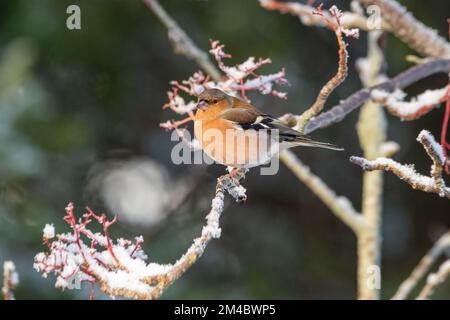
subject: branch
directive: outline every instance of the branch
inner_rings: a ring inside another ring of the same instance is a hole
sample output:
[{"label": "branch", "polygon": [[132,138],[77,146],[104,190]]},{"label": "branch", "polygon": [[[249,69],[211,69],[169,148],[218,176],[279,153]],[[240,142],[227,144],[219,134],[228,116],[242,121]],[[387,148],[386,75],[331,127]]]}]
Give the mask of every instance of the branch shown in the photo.
[{"label": "branch", "polygon": [[[322,5],[320,5],[317,10],[312,13],[323,18],[331,30],[333,30],[337,39],[339,47],[339,57],[338,70],[334,77],[327,82],[325,86],[322,87],[313,105],[300,116],[296,129],[301,132],[303,132],[305,126],[310,119],[318,114],[322,111],[327,100],[331,93],[344,81],[347,76],[347,67],[348,53],[346,49],[347,44],[343,41],[343,34],[357,38],[359,36],[358,29],[354,29],[350,30],[343,27],[340,20],[343,15],[336,6],[333,6],[329,9],[331,16],[325,14],[322,9]],[[335,18],[336,24],[330,19]]]},{"label": "branch", "polygon": [[[362,200],[362,206],[361,213],[369,227],[362,229],[357,238],[358,242],[358,299],[370,299],[375,300],[379,299],[379,290],[374,286],[369,286],[372,275],[369,271],[372,266],[380,267],[381,245],[382,207],[383,184],[383,172],[378,171],[376,172],[363,172]],[[380,156],[386,137],[387,126],[384,112],[380,105],[371,101],[364,104],[360,111],[357,127],[357,131],[361,147],[366,158],[373,159]],[[372,32],[368,34],[368,50],[367,57],[358,59],[357,64],[358,69],[361,80],[366,87],[377,83],[384,77],[380,74],[384,61],[384,57],[381,48],[377,45],[382,32]]]},{"label": "branch", "polygon": [[450,259],[449,259],[442,263],[437,272],[428,276],[426,284],[416,299],[421,300],[428,299],[434,291],[437,286],[445,281],[450,274]]},{"label": "branch", "polygon": [[402,120],[410,121],[415,120],[426,114],[438,106],[447,99],[447,93],[449,89],[449,85],[443,88],[434,90],[427,90],[415,97],[414,97],[408,101],[404,101],[406,94],[402,90],[398,89],[390,93],[379,90],[372,90],[372,96],[373,100],[381,103],[385,106],[389,113],[400,118]]},{"label": "branch", "polygon": [[[447,88],[446,97],[445,110],[441,131],[440,143],[443,149],[443,154],[446,160],[446,162],[444,168],[446,173],[450,175],[450,160],[448,156],[448,152],[450,151],[450,143],[447,142],[447,135],[448,125],[450,121],[450,83]],[[449,22],[450,24],[450,19]],[[449,29],[450,31],[450,26]]]},{"label": "branch", "polygon": [[[287,97],[287,93],[273,90],[273,84],[280,84],[278,85],[288,84],[288,82],[285,78],[285,73],[284,69],[277,73],[268,75],[257,75],[255,71],[261,67],[272,62],[269,58],[260,58],[256,61],[255,57],[250,57],[242,63],[231,67],[224,64],[223,59],[232,58],[232,54],[228,54],[223,51],[225,46],[218,41],[214,41],[210,40],[211,44],[211,49],[209,52],[214,56],[218,66],[224,74],[223,79],[215,84],[209,84],[209,87],[217,87],[225,91],[240,91],[242,96],[245,100],[249,101],[245,93],[248,90],[257,90],[263,94],[270,94],[284,99]],[[245,79],[252,75],[253,79]]]},{"label": "branch", "polygon": [[293,173],[300,180],[320,198],[342,222],[348,226],[357,234],[365,227],[365,221],[361,214],[354,209],[348,198],[336,195],[336,193],[331,189],[317,176],[312,173],[309,168],[299,160],[291,150],[285,150],[280,154],[280,158]]},{"label": "branch", "polygon": [[[272,11],[279,11],[284,14],[287,13],[299,17],[303,25],[309,26],[328,27],[327,23],[317,15],[312,14],[312,6],[296,2],[282,2],[274,0],[259,0],[262,7],[267,10]],[[341,23],[344,28],[357,28],[363,30],[370,31],[371,29],[367,19],[364,15],[356,12],[347,12],[342,13]],[[386,30],[390,27],[385,23],[383,21],[381,27]],[[333,17],[327,13],[324,13],[327,18],[331,19]]]},{"label": "branch", "polygon": [[432,135],[427,130],[422,130],[417,139],[424,147],[428,155],[432,159],[433,163],[431,170],[431,177],[425,176],[417,173],[412,165],[403,165],[388,158],[378,158],[372,161],[363,158],[352,156],[350,159],[351,162],[358,165],[365,171],[382,170],[391,172],[401,179],[410,184],[412,188],[426,192],[438,194],[441,197],[445,197],[450,199],[450,188],[446,187],[445,183],[442,177],[442,173],[446,160],[444,156],[442,147],[437,143]]},{"label": "branch", "polygon": [[402,282],[394,296],[391,298],[394,300],[403,300],[407,298],[412,291],[418,284],[419,281],[427,274],[434,263],[450,246],[450,230],[443,235],[438,239],[433,246],[427,253],[419,262],[407,279]]},{"label": "branch", "polygon": [[[52,272],[56,277],[55,286],[64,289],[70,286],[74,280],[80,283],[87,282],[93,285],[98,284],[101,291],[108,295],[137,299],[154,299],[159,297],[165,289],[186,272],[201,256],[209,242],[215,238],[219,238],[221,234],[219,220],[224,208],[224,192],[227,191],[238,200],[245,196],[245,189],[236,185],[241,176],[231,178],[227,175],[218,180],[214,199],[212,200],[211,209],[206,218],[206,223],[199,237],[193,240],[192,244],[175,264],[162,265],[157,263],[146,263],[147,256],[142,249],[143,237],[137,237],[134,242],[126,239],[111,240],[108,233],[108,229],[117,220],[107,221],[105,215],[97,216],[88,207],[83,217],[77,220],[73,212],[73,205],[69,204],[66,209],[67,215],[63,218],[71,226],[72,232],[55,235],[57,240],[51,241],[55,236],[53,225],[45,225],[43,239],[48,248],[49,252],[38,253],[35,257],[34,268],[45,277]],[[91,232],[88,226],[92,221],[96,221],[103,226],[103,234]]]},{"label": "branch", "polygon": [[402,89],[424,78],[437,73],[446,73],[450,72],[450,59],[437,59],[412,67],[389,80],[377,85],[367,88],[361,89],[340,102],[339,104],[313,118],[306,124],[304,132],[307,134],[312,132],[320,128],[323,128],[343,120],[345,116],[366,102],[372,99],[372,92],[375,90],[380,90],[388,92],[392,92],[396,89]]},{"label": "branch", "polygon": [[13,290],[16,288],[19,283],[19,276],[17,272],[16,271],[15,264],[11,261],[5,261],[3,265],[3,285],[2,289],[3,299],[6,300],[15,300],[14,293],[13,295]]},{"label": "branch", "polygon": [[146,5],[150,8],[165,26],[168,30],[168,36],[173,45],[175,53],[184,55],[190,59],[194,59],[199,66],[216,81],[220,81],[220,73],[216,67],[210,61],[206,53],[197,47],[190,37],[186,34],[184,30],[180,28],[176,21],[170,16],[158,2],[157,0],[143,0]]},{"label": "branch", "polygon": [[440,58],[450,58],[450,45],[445,39],[438,35],[436,31],[428,27],[418,20],[404,7],[394,0],[363,0],[364,6],[374,5],[378,6],[383,19],[385,21],[391,26],[391,32],[417,52],[425,56]]}]

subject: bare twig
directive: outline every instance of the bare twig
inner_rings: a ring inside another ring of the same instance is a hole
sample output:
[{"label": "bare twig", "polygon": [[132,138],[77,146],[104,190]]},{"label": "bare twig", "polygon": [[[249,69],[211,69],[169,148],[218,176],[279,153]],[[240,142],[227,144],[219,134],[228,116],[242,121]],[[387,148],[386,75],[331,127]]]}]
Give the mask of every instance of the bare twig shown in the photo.
[{"label": "bare twig", "polygon": [[19,276],[17,272],[16,271],[15,264],[11,261],[5,261],[3,265],[3,285],[2,289],[3,299],[6,300],[15,300],[14,296],[13,291],[17,286],[19,282]]},{"label": "bare twig", "polygon": [[220,73],[216,67],[211,62],[205,52],[198,48],[188,35],[186,34],[184,30],[179,27],[177,23],[164,9],[158,2],[157,0],[143,0],[146,5],[150,8],[165,26],[168,30],[168,37],[172,42],[176,53],[184,55],[189,58],[194,59],[198,65],[216,81],[220,81]]},{"label": "bare twig", "polygon": [[[339,54],[338,71],[321,89],[314,103],[310,108],[303,112],[299,119],[296,129],[301,132],[303,132],[305,126],[310,119],[318,114],[322,111],[327,100],[331,93],[344,81],[347,76],[347,66],[348,54],[346,48],[346,44],[343,39],[343,35],[358,37],[358,29],[347,30],[342,27],[341,22],[342,13],[334,6],[329,9],[331,16],[325,14],[320,5],[314,14],[322,17],[336,36],[339,47]],[[330,19],[335,18],[336,24]]]},{"label": "bare twig", "polygon": [[356,233],[357,233],[364,228],[365,224],[364,218],[354,208],[348,198],[336,195],[336,193],[331,189],[318,177],[311,172],[309,168],[299,160],[292,151],[287,150],[280,153],[280,158],[284,163],[294,174],[301,181],[308,187],[323,201],[340,220],[348,226]]},{"label": "bare twig", "polygon": [[372,99],[372,92],[375,90],[380,90],[388,92],[392,92],[396,89],[402,89],[420,80],[437,73],[446,73],[450,72],[450,59],[437,59],[412,67],[389,80],[371,87],[362,89],[356,92],[340,102],[339,104],[313,118],[306,124],[304,132],[307,134],[312,132],[320,128],[323,128],[343,120],[345,116],[366,102]]},{"label": "bare twig", "polygon": [[363,5],[375,5],[379,7],[382,18],[391,26],[392,33],[419,53],[425,56],[440,58],[450,58],[450,44],[443,38],[438,35],[436,31],[428,27],[418,20],[404,7],[394,0],[363,0]]},{"label": "bare twig", "polygon": [[394,300],[403,300],[407,298],[415,287],[417,286],[419,281],[428,273],[432,266],[435,262],[450,246],[450,229],[438,239],[427,253],[419,262],[407,279],[402,282],[394,296],[391,298]]},{"label": "bare twig", "polygon": [[[443,149],[443,153],[444,157],[446,160],[446,162],[444,166],[445,172],[450,175],[450,159],[448,155],[450,151],[450,144],[447,140],[447,133],[448,127],[450,120],[450,83],[447,91],[447,95],[445,105],[445,111],[442,123],[440,142],[441,145]],[[450,20],[449,18],[449,22],[450,24]]]},{"label": "bare twig", "polygon": [[424,147],[433,162],[431,173],[431,177],[425,176],[417,173],[411,165],[403,165],[389,158],[378,158],[371,161],[363,158],[352,156],[349,161],[358,165],[364,170],[368,171],[379,170],[389,171],[393,173],[398,177],[411,185],[412,188],[426,192],[435,193],[442,197],[450,198],[450,188],[446,186],[442,177],[442,171],[446,160],[443,154],[442,147],[437,143],[432,135],[427,130],[422,130],[417,139]]},{"label": "bare twig", "polygon": [[432,294],[437,286],[445,281],[450,274],[450,259],[449,259],[444,262],[441,265],[436,273],[431,274],[427,277],[427,281],[424,287],[417,297],[417,299],[421,300],[428,299]]}]

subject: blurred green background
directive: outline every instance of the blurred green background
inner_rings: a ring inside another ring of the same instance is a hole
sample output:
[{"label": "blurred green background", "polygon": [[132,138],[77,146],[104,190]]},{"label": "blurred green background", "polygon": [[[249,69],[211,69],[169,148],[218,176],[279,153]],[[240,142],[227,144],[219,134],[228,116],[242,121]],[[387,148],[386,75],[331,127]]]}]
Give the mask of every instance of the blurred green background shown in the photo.
[{"label": "blurred green background", "polygon": [[[170,160],[171,147],[170,134],[159,128],[159,123],[175,117],[173,113],[161,110],[171,80],[187,79],[198,67],[194,62],[173,53],[165,28],[141,1],[99,0],[2,0],[0,4],[0,261],[14,259],[22,280],[16,294],[17,299],[86,299],[90,288],[61,292],[54,288],[54,278],[44,279],[32,267],[34,254],[44,250],[41,241],[43,225],[54,222],[57,232],[69,231],[62,219],[66,204],[73,200],[80,215],[84,206],[119,215],[119,222],[111,231],[113,238],[144,234],[144,247],[151,261],[168,263],[176,260],[199,234],[214,191],[215,178],[225,172],[222,166],[173,165]],[[316,197],[282,165],[277,176],[260,176],[256,170],[250,173],[244,183],[249,192],[247,204],[239,205],[228,199],[222,221],[222,237],[210,244],[202,258],[178,281],[164,293],[163,298],[192,298],[205,299],[250,298],[355,299],[356,277],[355,237]],[[252,102],[271,114],[298,113],[309,106],[322,86],[336,71],[337,45],[333,34],[327,29],[303,26],[296,17],[264,11],[257,1],[193,0],[168,0],[161,3],[202,49],[209,50],[209,39],[219,39],[233,56],[229,63],[238,63],[250,56],[270,57],[273,63],[260,71],[270,73],[286,67],[289,83],[287,101],[250,92]],[[386,174],[383,219],[382,296],[388,299],[432,244],[450,225],[450,203],[436,195],[415,191],[399,179]],[[345,146],[345,152],[337,154],[315,149],[296,149],[296,153],[339,194],[347,195],[359,209],[361,192],[361,169],[348,161],[349,155],[361,155],[355,128],[358,113],[354,112],[344,122],[314,133],[316,138]],[[420,172],[427,172],[431,163],[415,138],[422,128],[439,136],[444,111],[441,107],[416,122],[402,122],[388,114],[388,138],[399,143],[402,149],[394,158],[403,163],[415,163]],[[401,1],[421,20],[446,36],[449,1]],[[361,87],[353,62],[367,52],[364,32],[360,40],[349,40],[350,67],[348,80],[330,97],[328,108]],[[391,76],[410,66],[404,56],[415,53],[389,34],[386,45],[387,73]],[[406,92],[416,95],[425,89],[443,87],[448,80],[445,75],[436,75],[411,86]],[[72,3],[81,7],[81,30],[68,30],[66,9]],[[450,286],[447,282],[436,293],[435,298],[450,298]],[[348,1],[325,1],[325,7],[335,4],[348,9]],[[96,298],[106,298],[100,292]]]}]

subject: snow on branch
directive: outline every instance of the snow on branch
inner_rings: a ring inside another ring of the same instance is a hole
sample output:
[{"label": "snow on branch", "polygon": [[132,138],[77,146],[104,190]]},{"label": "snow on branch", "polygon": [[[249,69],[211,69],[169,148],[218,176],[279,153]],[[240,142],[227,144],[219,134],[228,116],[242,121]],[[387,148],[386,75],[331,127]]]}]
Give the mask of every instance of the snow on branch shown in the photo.
[{"label": "snow on branch", "polygon": [[[218,180],[215,195],[211,204],[211,209],[206,218],[206,222],[199,237],[193,240],[193,244],[186,251],[174,264],[160,264],[146,261],[148,257],[142,248],[143,240],[142,235],[132,240],[120,238],[114,241],[110,238],[108,230],[118,220],[115,218],[108,222],[105,214],[97,215],[90,209],[86,208],[87,212],[77,219],[74,213],[74,207],[72,203],[67,206],[64,220],[71,228],[71,232],[56,234],[53,225],[46,225],[43,231],[43,241],[49,251],[36,254],[33,267],[45,277],[53,273],[56,277],[55,287],[63,290],[69,287],[74,281],[78,283],[88,283],[92,284],[91,298],[93,298],[94,286],[98,285],[101,291],[108,295],[113,297],[117,296],[136,299],[154,299],[159,297],[165,289],[169,286],[193,265],[203,253],[207,245],[212,239],[221,237],[221,230],[219,220],[224,208],[224,194],[226,190],[238,200],[245,196],[245,189],[237,185],[238,179],[226,175]],[[90,228],[93,222],[99,224],[103,231],[94,233]]]},{"label": "snow on branch", "polygon": [[394,0],[362,0],[364,6],[377,5],[384,21],[386,21],[391,27],[390,29],[392,33],[405,43],[422,55],[437,58],[450,58],[450,43],[442,37],[438,35],[437,31],[430,28],[418,20],[404,7]]},{"label": "snow on branch", "polygon": [[[245,95],[245,91],[250,90],[257,90],[264,94],[270,94],[282,98],[287,98],[287,93],[283,92],[279,92],[273,89],[274,84],[282,85],[288,83],[285,77],[285,73],[284,69],[276,73],[268,75],[258,75],[255,71],[264,65],[272,63],[269,58],[260,58],[256,61],[255,57],[250,57],[245,61],[240,64],[231,67],[224,64],[223,59],[229,58],[233,57],[223,51],[224,45],[217,41],[211,41],[211,50],[209,51],[215,58],[217,64],[224,74],[224,76],[221,81],[215,84],[212,84],[213,87],[217,87],[225,91],[234,92],[239,91],[244,99],[248,100]],[[247,79],[250,75],[252,79]]]},{"label": "snow on branch", "polygon": [[325,14],[322,8],[322,3],[317,9],[313,11],[313,14],[322,17],[329,27],[335,33],[339,47],[339,55],[338,70],[334,77],[329,80],[321,89],[313,105],[300,116],[296,129],[301,132],[303,132],[305,127],[309,120],[321,112],[330,94],[344,81],[347,76],[347,67],[348,53],[346,49],[347,45],[343,39],[343,35],[350,37],[358,38],[359,34],[359,29],[347,29],[342,26],[341,19],[343,14],[336,6],[332,6],[329,10],[331,17]]},{"label": "snow on branch", "polygon": [[425,176],[416,172],[413,165],[403,165],[389,158],[378,158],[372,161],[370,161],[364,158],[353,156],[350,159],[351,162],[358,165],[364,170],[368,171],[379,170],[389,171],[393,173],[398,177],[411,185],[412,188],[426,192],[435,193],[442,197],[450,198],[450,188],[445,185],[445,181],[442,177],[442,173],[446,160],[444,155],[442,146],[436,142],[431,133],[425,130],[422,130],[417,139],[424,147],[428,155],[432,159],[433,163],[431,170],[431,176]]},{"label": "snow on branch", "polygon": [[3,265],[3,284],[2,291],[3,299],[6,300],[15,300],[14,293],[13,295],[13,290],[16,288],[19,283],[19,276],[16,270],[14,262],[10,261],[5,261]]},{"label": "snow on branch", "polygon": [[401,89],[397,89],[392,92],[388,92],[376,89],[371,92],[372,97],[374,101],[382,103],[391,114],[398,117],[403,120],[414,120],[426,114],[446,100],[449,86],[443,88],[434,90],[427,90],[415,97],[414,97],[409,101],[405,101],[406,95]]},{"label": "snow on branch", "polygon": [[372,92],[375,90],[379,90],[388,92],[392,92],[396,89],[403,89],[414,83],[431,75],[438,73],[450,73],[450,59],[435,59],[412,67],[390,79],[377,85],[362,89],[354,93],[329,110],[318,115],[313,118],[306,124],[304,132],[307,134],[312,132],[320,128],[323,128],[341,121],[350,113],[366,102],[372,99]]}]

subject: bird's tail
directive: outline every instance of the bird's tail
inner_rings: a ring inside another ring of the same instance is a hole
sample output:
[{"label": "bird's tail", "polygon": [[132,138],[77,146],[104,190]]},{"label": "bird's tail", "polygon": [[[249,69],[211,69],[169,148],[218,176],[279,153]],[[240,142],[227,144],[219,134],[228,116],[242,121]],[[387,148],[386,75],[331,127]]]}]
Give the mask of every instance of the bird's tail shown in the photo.
[{"label": "bird's tail", "polygon": [[345,149],[341,147],[336,145],[324,142],[316,141],[306,136],[298,136],[300,137],[296,137],[290,141],[288,142],[290,143],[292,147],[297,146],[301,146],[316,147],[333,150],[338,151],[342,151]]}]

